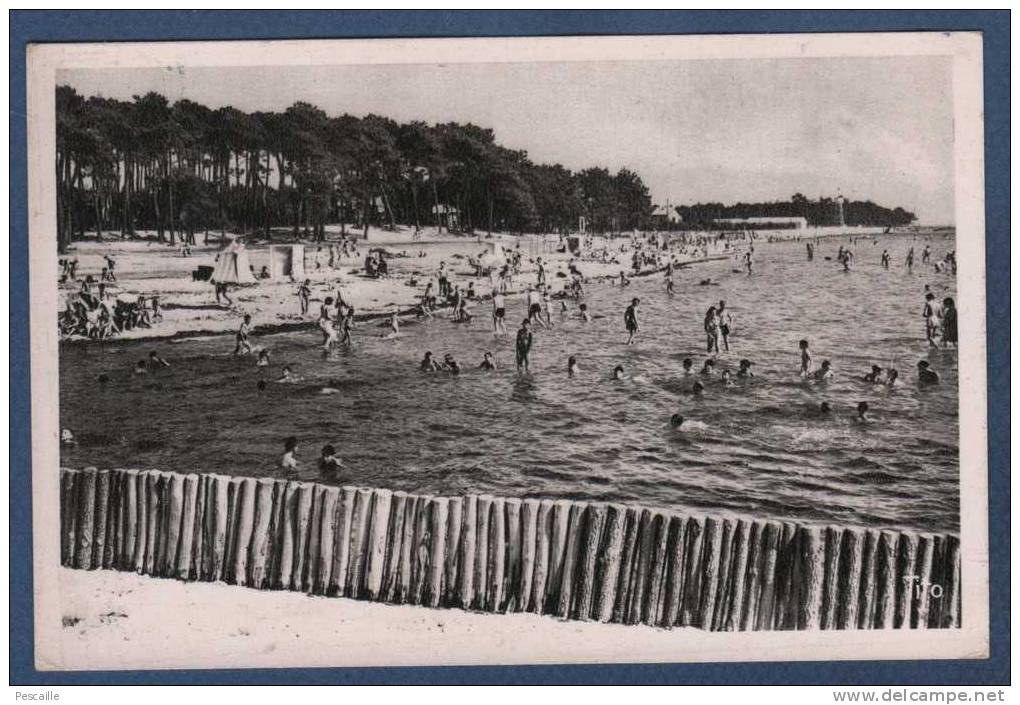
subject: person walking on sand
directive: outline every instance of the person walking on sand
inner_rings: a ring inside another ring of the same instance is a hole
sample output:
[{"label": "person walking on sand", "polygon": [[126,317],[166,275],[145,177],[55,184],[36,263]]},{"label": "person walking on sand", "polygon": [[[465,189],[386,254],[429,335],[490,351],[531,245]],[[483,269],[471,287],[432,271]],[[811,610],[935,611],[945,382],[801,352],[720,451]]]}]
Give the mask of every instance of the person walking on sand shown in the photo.
[{"label": "person walking on sand", "polygon": [[234,302],[232,300],[229,295],[228,286],[226,283],[218,282],[214,282],[214,288],[216,301],[217,305],[221,303],[221,298],[225,301],[228,307],[232,307]]},{"label": "person walking on sand", "polygon": [[310,285],[310,280],[306,279],[298,289],[297,294],[299,299],[301,316],[305,316],[308,312],[311,292]]},{"label": "person walking on sand", "polygon": [[749,249],[745,254],[744,257],[746,269],[749,276],[753,274],[753,254],[752,256],[753,249]]},{"label": "person walking on sand", "polygon": [[516,337],[516,362],[518,371],[529,372],[529,356],[533,341],[533,336],[530,330],[530,319],[526,318],[522,322],[521,327],[518,331]]},{"label": "person walking on sand", "polygon": [[624,318],[625,325],[628,333],[628,339],[626,344],[629,346],[635,344],[635,337],[639,327],[637,312],[637,308],[640,302],[640,298],[633,298],[630,304],[625,311]]},{"label": "person walking on sand", "polygon": [[236,342],[234,355],[240,354],[243,349],[244,354],[250,354],[254,351],[249,340],[252,328],[251,323],[251,314],[245,314],[242,322],[236,334]]}]

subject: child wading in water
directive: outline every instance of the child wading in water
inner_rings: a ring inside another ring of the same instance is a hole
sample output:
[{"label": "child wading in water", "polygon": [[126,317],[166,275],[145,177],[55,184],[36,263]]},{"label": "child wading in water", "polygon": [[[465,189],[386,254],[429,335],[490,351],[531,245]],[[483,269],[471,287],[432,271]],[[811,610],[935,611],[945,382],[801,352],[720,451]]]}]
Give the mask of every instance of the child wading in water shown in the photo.
[{"label": "child wading in water", "polygon": [[799,346],[801,353],[801,360],[800,373],[801,377],[807,377],[811,374],[812,364],[812,358],[808,348],[809,346],[808,340],[803,339],[799,341]]},{"label": "child wading in water", "polygon": [[236,343],[234,355],[239,355],[242,351],[246,354],[250,354],[254,351],[249,340],[249,336],[251,332],[251,314],[246,314],[236,334]]}]

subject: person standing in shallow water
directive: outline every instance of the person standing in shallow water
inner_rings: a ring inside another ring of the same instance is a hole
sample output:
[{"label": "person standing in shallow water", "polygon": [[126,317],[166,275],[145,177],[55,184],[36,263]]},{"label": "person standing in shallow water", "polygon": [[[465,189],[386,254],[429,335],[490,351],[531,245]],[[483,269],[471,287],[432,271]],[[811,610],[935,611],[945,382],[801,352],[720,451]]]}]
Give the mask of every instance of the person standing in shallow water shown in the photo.
[{"label": "person standing in shallow water", "polygon": [[246,314],[236,334],[236,342],[234,355],[239,355],[242,351],[246,354],[250,354],[254,351],[249,340],[249,336],[251,332],[251,314]]},{"label": "person standing in shallow water", "polygon": [[505,296],[497,290],[494,290],[492,300],[493,316],[493,327],[494,335],[506,335],[506,330],[504,322],[505,314]]},{"label": "person standing in shallow water", "polygon": [[533,336],[530,329],[530,320],[526,318],[522,322],[521,327],[517,332],[515,345],[516,349],[516,362],[518,371],[529,372],[529,356],[533,341]]},{"label": "person standing in shallow water", "polygon": [[705,316],[704,326],[707,342],[707,352],[710,354],[719,352],[720,321],[716,306],[710,306]]},{"label": "person standing in shallow water", "polygon": [[925,320],[925,329],[927,342],[931,348],[939,348],[935,338],[940,328],[941,311],[935,302],[934,296],[930,291],[925,296],[925,302],[923,310],[923,316]]},{"label": "person standing in shallow water", "polygon": [[[717,314],[719,322],[719,332],[721,336],[724,350],[728,352],[730,348],[728,344],[728,337],[731,331],[732,321],[732,316],[726,308],[726,304],[724,300],[720,300],[718,305]],[[718,353],[718,339],[716,342],[716,349]]]},{"label": "person standing in shallow water", "polygon": [[635,337],[638,330],[637,306],[640,302],[640,298],[634,298],[626,310],[624,316],[625,325],[628,332],[628,336],[627,345],[633,345],[635,341]]},{"label": "person standing in shallow water", "polygon": [[949,346],[957,347],[958,343],[958,333],[957,312],[953,298],[948,297],[943,300],[942,323],[942,342],[944,347]]}]

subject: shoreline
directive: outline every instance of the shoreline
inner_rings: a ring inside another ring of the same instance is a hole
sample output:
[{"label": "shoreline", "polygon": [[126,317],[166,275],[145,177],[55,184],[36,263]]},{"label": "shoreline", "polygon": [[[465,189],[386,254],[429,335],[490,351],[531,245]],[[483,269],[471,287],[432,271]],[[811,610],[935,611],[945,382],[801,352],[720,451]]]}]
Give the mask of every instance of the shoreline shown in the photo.
[{"label": "shoreline", "polygon": [[[162,341],[175,341],[213,337],[233,334],[233,328],[218,328],[214,329],[196,329],[179,330],[126,337],[116,337],[102,341],[80,338],[59,340],[59,346],[92,346],[109,344]],[[309,318],[299,321],[256,324],[252,329],[252,335],[263,336],[308,330],[312,331],[317,330],[317,322]],[[393,311],[377,310],[354,314],[354,321],[359,323],[383,320],[392,315]],[[731,259],[731,254],[720,254],[679,262],[676,266],[677,270],[687,269],[696,264]],[[666,272],[666,267],[639,270],[629,274],[629,278],[643,278]],[[616,278],[620,275],[598,274],[586,278],[585,282],[603,283]],[[505,292],[504,296],[509,300],[519,300],[527,294],[526,289],[512,289]],[[417,306],[395,310],[399,318],[417,314]],[[474,302],[484,302],[491,301],[493,293],[484,293],[468,300]],[[434,309],[436,313],[451,310],[451,305],[443,303]],[[220,311],[229,312],[231,308],[221,308]]]}]

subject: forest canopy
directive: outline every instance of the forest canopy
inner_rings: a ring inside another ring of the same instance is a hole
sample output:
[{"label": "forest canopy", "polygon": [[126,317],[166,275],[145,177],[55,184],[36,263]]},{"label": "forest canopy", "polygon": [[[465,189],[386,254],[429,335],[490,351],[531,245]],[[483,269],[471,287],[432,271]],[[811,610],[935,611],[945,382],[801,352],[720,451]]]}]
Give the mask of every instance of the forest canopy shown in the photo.
[{"label": "forest canopy", "polygon": [[648,188],[634,171],[592,167],[578,171],[531,161],[526,152],[499,145],[492,130],[470,124],[399,123],[383,116],[331,116],[309,103],[298,102],[281,112],[244,112],[232,107],[210,108],[185,98],[173,103],[154,91],[127,101],[94,96],[86,98],[67,85],[56,88],[58,232],[60,248],[91,233],[115,232],[130,238],[140,230],[155,231],[162,241],[194,240],[195,231],[223,230],[272,237],[273,231],[286,227],[294,235],[323,240],[327,223],[353,224],[367,232],[370,224],[393,228],[398,224],[509,232],[563,232],[576,230],[581,215],[595,233],[643,227],[653,208]]}]

